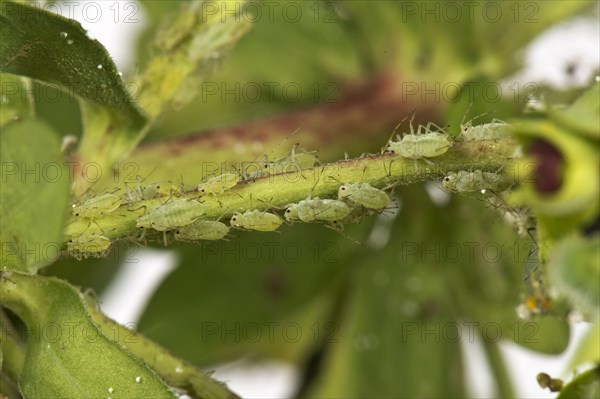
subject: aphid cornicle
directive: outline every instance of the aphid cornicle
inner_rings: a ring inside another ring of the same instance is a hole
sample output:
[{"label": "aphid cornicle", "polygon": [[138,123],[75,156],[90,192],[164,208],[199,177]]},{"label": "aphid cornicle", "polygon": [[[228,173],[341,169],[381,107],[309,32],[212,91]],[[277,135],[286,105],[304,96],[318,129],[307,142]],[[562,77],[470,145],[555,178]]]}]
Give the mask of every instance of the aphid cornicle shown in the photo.
[{"label": "aphid cornicle", "polygon": [[488,190],[498,193],[505,191],[512,185],[512,182],[506,177],[504,175],[490,172],[483,172],[479,169],[474,171],[467,171],[451,172],[443,178],[442,186],[450,191],[460,193],[476,192],[479,191],[483,193]]},{"label": "aphid cornicle", "polygon": [[91,198],[79,205],[74,205],[72,209],[72,214],[76,217],[80,217],[93,220],[101,217],[116,210],[121,204],[122,200],[119,196],[109,193]]},{"label": "aphid cornicle", "polygon": [[93,235],[83,235],[76,237],[74,237],[67,241],[66,245],[69,252],[77,259],[85,258],[92,256],[101,257],[110,249],[111,241],[107,238],[100,235]]},{"label": "aphid cornicle", "polygon": [[367,183],[360,183],[347,184],[342,184],[338,191],[338,199],[343,200],[345,199],[362,206],[366,208],[379,210],[384,208],[390,203],[390,198],[387,193],[371,186]]},{"label": "aphid cornicle", "polygon": [[205,206],[197,201],[184,199],[177,199],[159,206],[153,209],[145,215],[139,217],[136,222],[137,227],[146,228],[151,228],[158,231],[166,231],[191,224],[205,213]]},{"label": "aphid cornicle", "polygon": [[285,212],[285,217],[287,221],[300,220],[304,222],[325,221],[337,221],[345,218],[350,213],[350,209],[345,202],[339,200],[314,198],[301,201],[288,207]]},{"label": "aphid cornicle", "polygon": [[236,173],[229,172],[208,179],[204,182],[198,183],[198,190],[201,195],[210,195],[217,196],[221,194],[235,186],[240,180],[240,176]]},{"label": "aphid cornicle", "polygon": [[229,227],[225,224],[219,221],[199,220],[189,225],[177,228],[174,232],[175,239],[182,241],[214,240],[218,240],[221,239],[227,235],[229,231]]},{"label": "aphid cornicle", "polygon": [[234,227],[249,230],[263,231],[266,232],[273,231],[280,227],[283,222],[280,217],[272,213],[256,210],[250,210],[243,213],[238,212],[233,215],[230,221],[231,226]]}]

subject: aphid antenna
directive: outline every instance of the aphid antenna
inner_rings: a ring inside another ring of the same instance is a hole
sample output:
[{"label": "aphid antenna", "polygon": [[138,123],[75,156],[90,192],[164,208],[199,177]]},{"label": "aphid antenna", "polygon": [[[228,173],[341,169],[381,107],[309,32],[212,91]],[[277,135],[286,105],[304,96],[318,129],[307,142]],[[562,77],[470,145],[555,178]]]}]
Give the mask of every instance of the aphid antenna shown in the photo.
[{"label": "aphid antenna", "polygon": [[[472,118],[464,124],[464,118],[466,117],[466,113],[463,117],[463,119],[461,122],[460,131],[461,129],[461,134],[469,128],[474,126],[473,122],[478,119],[486,115],[493,113],[492,111],[488,111],[478,115]],[[496,121],[496,119],[492,119],[491,123],[492,122]]]},{"label": "aphid antenna", "polygon": [[[388,144],[394,137],[394,136],[402,124],[409,118],[410,118],[409,122],[407,122],[412,135],[412,124],[416,114],[417,114],[417,109],[415,108],[406,115],[396,126],[392,132],[392,136],[391,134],[389,141],[388,139]],[[399,134],[398,133],[398,138],[402,138],[403,135]]]},{"label": "aphid antenna", "polygon": [[[154,172],[158,167],[159,166],[155,166],[149,174],[142,178],[141,178],[140,174],[136,175],[136,180],[137,192],[135,188],[132,189],[131,190],[127,181],[124,182],[124,185],[127,191],[132,191],[136,193],[138,198],[137,199],[138,201],[144,200],[143,195],[143,191],[141,185],[148,177],[154,173]],[[136,199],[135,199],[131,200],[131,195],[128,195],[128,199],[132,201],[133,203]]]},{"label": "aphid antenna", "polygon": [[[264,204],[266,209],[262,211],[264,213],[269,209],[273,208],[274,209],[279,209],[277,210],[285,209],[278,206],[274,206],[272,203],[274,198],[272,196],[269,200],[265,200],[258,198],[255,200]],[[252,200],[250,197],[250,202],[251,204]]]},{"label": "aphid antenna", "polygon": [[[138,185],[138,187],[141,191],[141,183],[145,182],[156,170],[157,170],[158,166],[157,164],[151,171],[150,173],[149,173],[144,177],[140,180],[141,175],[136,175],[136,181]],[[128,183],[126,182],[125,182],[126,184]]]},{"label": "aphid antenna", "polygon": [[[269,163],[269,158],[271,154],[292,137],[301,129],[302,125],[301,123],[293,132],[288,135],[275,146],[277,147],[273,148],[268,154],[270,155],[265,155],[265,161]],[[294,151],[296,145],[299,145],[297,144],[296,144],[292,146],[292,154],[295,154]]]},{"label": "aphid antenna", "polygon": [[[323,176],[323,173],[325,169],[324,165],[319,172],[319,173],[316,179],[315,177],[315,182],[312,187],[307,198],[308,199],[312,199],[312,196],[316,187],[321,181],[321,176]],[[336,179],[333,177],[332,177],[332,178]]]},{"label": "aphid antenna", "polygon": [[467,125],[465,125],[465,120],[467,116],[471,109],[474,102],[472,101],[471,101],[468,106],[467,109],[463,115],[463,116],[460,123],[460,128],[461,132],[463,131],[463,127]]},{"label": "aphid antenna", "polygon": [[[343,224],[340,222],[331,222],[329,223],[322,223],[325,227],[335,231],[342,236],[358,245],[365,247],[365,245],[361,242],[350,236],[343,231]],[[334,223],[338,223],[339,227],[334,225]]]},{"label": "aphid antenna", "polygon": [[[158,206],[161,207],[167,204],[172,198],[179,190],[179,189],[183,187],[183,181],[178,188],[178,189],[171,193],[167,199],[166,198],[165,202],[161,203],[162,204]],[[195,200],[194,198],[190,198],[189,200]]]},{"label": "aphid antenna", "polygon": [[93,191],[93,186],[98,182],[96,181],[95,181],[77,198],[75,198],[76,202],[77,203],[81,204],[95,195],[96,195]]}]

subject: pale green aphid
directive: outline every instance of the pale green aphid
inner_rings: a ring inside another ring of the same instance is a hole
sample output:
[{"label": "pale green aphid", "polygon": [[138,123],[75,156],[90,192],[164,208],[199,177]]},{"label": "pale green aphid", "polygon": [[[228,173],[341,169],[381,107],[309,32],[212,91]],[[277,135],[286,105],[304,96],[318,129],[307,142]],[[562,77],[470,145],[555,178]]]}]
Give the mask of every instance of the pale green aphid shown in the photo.
[{"label": "pale green aphid", "polygon": [[183,185],[177,185],[173,183],[169,182],[159,183],[153,183],[143,186],[138,182],[138,187],[131,192],[127,196],[127,201],[132,202],[152,199],[163,196],[179,196]]},{"label": "pale green aphid", "polygon": [[184,199],[177,199],[159,206],[153,209],[145,215],[138,218],[136,222],[137,227],[146,228],[151,228],[158,231],[166,231],[191,224],[205,213],[205,206],[197,201]]},{"label": "pale green aphid", "polygon": [[345,218],[350,213],[350,209],[345,202],[339,200],[314,198],[301,201],[288,207],[285,212],[285,217],[287,221],[300,220],[304,222],[325,221],[338,221]]},{"label": "pale green aphid", "polygon": [[467,171],[451,172],[445,176],[442,182],[442,186],[450,191],[461,193],[475,192],[479,191],[483,194],[488,190],[498,193],[504,191],[510,187],[512,183],[508,178],[501,174],[489,172],[483,172],[479,169],[474,171]]},{"label": "pale green aphid", "polygon": [[96,219],[114,211],[122,204],[122,200],[119,196],[109,193],[91,198],[79,205],[73,205],[72,212],[75,217],[80,217],[90,219]]},{"label": "pale green aphid", "polygon": [[[387,151],[397,154],[404,158],[413,159],[433,158],[441,155],[448,151],[453,142],[448,134],[442,131],[431,132],[430,128],[431,124],[424,126],[420,125],[415,134],[411,124],[411,134],[404,135],[399,141],[390,141],[387,147]],[[422,128],[425,132],[421,133]]]},{"label": "pale green aphid", "polygon": [[229,231],[229,227],[225,224],[218,221],[199,220],[189,225],[177,228],[174,232],[175,239],[182,241],[214,240],[218,240],[221,239],[227,235]]},{"label": "pale green aphid", "polygon": [[268,174],[273,174],[297,171],[304,168],[309,168],[319,164],[319,159],[313,154],[305,151],[295,154],[295,146],[290,155],[272,162],[264,161],[261,164],[263,170]]},{"label": "pale green aphid", "polygon": [[510,135],[511,130],[511,126],[501,121],[495,120],[489,123],[473,126],[469,123],[465,125],[461,126],[461,137],[464,141],[479,140],[488,140],[506,137],[506,136]]},{"label": "pale green aphid", "polygon": [[77,237],[74,237],[67,241],[67,249],[72,255],[78,259],[85,258],[92,256],[101,257],[110,249],[111,241],[107,238],[100,235],[82,235]]},{"label": "pale green aphid", "polygon": [[283,222],[280,217],[274,214],[257,210],[253,210],[242,213],[235,213],[232,217],[230,221],[231,226],[248,230],[264,231],[266,232],[275,230],[280,227]]},{"label": "pale green aphid", "polygon": [[383,209],[389,204],[390,198],[387,193],[371,186],[367,183],[353,183],[351,184],[342,184],[338,191],[338,199],[341,200],[345,199],[369,209]]},{"label": "pale green aphid", "polygon": [[142,188],[143,199],[150,199],[155,198],[161,196],[179,195],[183,185],[179,185],[168,182],[165,183],[152,183]]},{"label": "pale green aphid", "polygon": [[320,163],[319,159],[312,153],[302,149],[301,152],[296,153],[296,145],[294,145],[289,155],[278,159],[274,161],[269,161],[268,159],[258,162],[258,170],[252,172],[247,175],[246,178],[257,178],[281,173],[296,172],[302,169],[312,167]]},{"label": "pale green aphid", "polygon": [[208,179],[204,182],[201,182],[198,186],[198,191],[203,195],[211,195],[216,196],[222,194],[236,185],[240,181],[240,177],[237,173],[233,173],[229,172]]}]

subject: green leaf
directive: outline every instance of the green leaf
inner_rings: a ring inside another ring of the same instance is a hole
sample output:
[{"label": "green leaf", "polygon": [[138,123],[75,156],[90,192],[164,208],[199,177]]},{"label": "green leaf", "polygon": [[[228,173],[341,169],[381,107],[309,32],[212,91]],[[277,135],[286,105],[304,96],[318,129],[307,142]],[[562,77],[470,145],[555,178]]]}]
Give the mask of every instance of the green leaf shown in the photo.
[{"label": "green leaf", "polygon": [[549,275],[554,286],[570,299],[573,304],[590,317],[596,317],[600,311],[600,287],[598,283],[600,279],[600,233],[587,238],[576,235],[566,238],[558,243],[550,254],[548,266]]},{"label": "green leaf", "polygon": [[579,375],[563,388],[557,398],[558,399],[597,399],[600,395],[600,367],[596,367]]},{"label": "green leaf", "polygon": [[31,111],[24,90],[25,83],[22,78],[12,75],[0,73],[0,128],[12,122],[29,115]]},{"label": "green leaf", "polygon": [[68,212],[70,173],[60,151],[60,142],[55,133],[42,121],[23,119],[4,127],[0,136],[0,161],[2,165],[2,190],[0,190],[1,240],[0,257],[3,268],[33,273],[39,268],[55,260],[58,254],[63,241],[62,229]]},{"label": "green leaf", "polygon": [[86,296],[87,310],[94,323],[101,329],[102,333],[112,338],[151,368],[170,385],[186,390],[189,395],[205,399],[239,399],[237,395],[227,389],[225,384],[215,380],[194,365],[172,355],[165,349],[136,332],[132,331],[108,318],[101,312],[95,300],[90,296]]},{"label": "green leaf", "polygon": [[[240,232],[231,241],[203,242],[199,245],[184,245],[181,249],[181,264],[164,282],[150,302],[140,322],[139,330],[150,338],[162,344],[177,355],[201,366],[232,360],[249,352],[262,356],[270,356],[291,361],[302,360],[310,348],[319,342],[327,332],[326,315],[330,311],[337,286],[336,280],[346,267],[340,254],[356,244],[321,226],[298,225],[283,230],[281,235]],[[177,328],[185,323],[186,329]]]},{"label": "green leaf", "polygon": [[552,355],[557,355],[563,353],[569,344],[570,330],[568,322],[550,315],[546,315],[530,321],[524,321],[520,320],[509,327],[512,334],[513,341],[521,346],[537,352]]},{"label": "green leaf", "polygon": [[88,37],[87,33],[78,22],[63,17],[46,11],[41,8],[6,1],[1,3],[0,18],[0,71],[29,77],[50,83],[58,84],[75,93],[86,100],[109,108],[135,125],[143,125],[144,117],[133,103],[120,77],[119,72],[104,47],[95,39]]},{"label": "green leaf", "polygon": [[24,320],[28,330],[27,353],[19,381],[20,390],[26,398],[71,397],[157,398],[175,397],[168,387],[150,370],[130,354],[108,338],[91,322],[80,293],[76,289],[65,282],[57,279],[13,273],[9,275],[3,275],[0,287],[2,303]]},{"label": "green leaf", "polygon": [[167,105],[181,106],[186,104],[197,95],[205,90],[199,86],[209,71],[214,68],[215,60],[222,58],[252,26],[248,19],[240,16],[240,10],[245,9],[246,0],[241,1],[224,1],[219,3],[189,2],[180,11],[176,18],[168,28],[160,31],[155,44],[159,52],[149,63],[143,74],[138,77],[139,89],[136,94],[139,101],[152,119],[156,119]]},{"label": "green leaf", "polygon": [[[497,222],[495,215],[471,199],[463,199],[443,208],[433,205],[421,188],[399,190],[402,197],[402,209],[390,232],[390,242],[383,248],[362,248],[351,255],[347,265],[350,273],[343,308],[334,314],[336,325],[340,327],[339,341],[326,347],[321,373],[309,390],[308,397],[461,397],[465,395],[464,368],[459,336],[470,341],[478,336],[494,347],[500,339],[512,337],[512,331],[503,327],[516,317],[512,302],[518,295],[521,275],[514,263],[521,255],[520,248],[514,245],[514,238],[507,242],[509,229]],[[501,396],[510,395],[510,385],[502,375],[507,374],[500,356],[488,354],[496,359],[494,365]]]},{"label": "green leaf", "polygon": [[600,318],[598,318],[588,332],[579,343],[579,344],[569,363],[568,369],[573,369],[587,362],[600,363]]},{"label": "green leaf", "polygon": [[554,118],[573,130],[576,133],[580,133],[600,141],[600,82],[595,84],[570,106],[565,109],[557,108],[552,108],[549,112]]}]

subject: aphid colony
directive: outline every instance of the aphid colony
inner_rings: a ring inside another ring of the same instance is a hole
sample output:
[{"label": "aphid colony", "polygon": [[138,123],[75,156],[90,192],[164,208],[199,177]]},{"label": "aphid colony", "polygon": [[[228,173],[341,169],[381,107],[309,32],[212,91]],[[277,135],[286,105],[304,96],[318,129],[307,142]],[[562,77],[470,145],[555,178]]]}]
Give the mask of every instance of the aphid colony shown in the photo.
[{"label": "aphid colony", "polygon": [[[230,171],[203,179],[195,189],[197,197],[190,197],[190,193],[182,184],[166,183],[154,183],[145,185],[138,179],[136,187],[127,187],[128,191],[123,197],[111,192],[93,197],[73,206],[72,216],[88,221],[88,229],[93,222],[104,233],[96,221],[110,214],[122,206],[128,206],[137,202],[165,198],[165,201],[148,209],[143,204],[144,214],[137,218],[135,226],[144,230],[141,239],[147,231],[162,232],[166,244],[168,236],[180,241],[217,240],[225,237],[231,228],[267,232],[277,230],[284,221],[277,213],[258,209],[246,209],[239,211],[225,208],[221,201],[237,184],[266,176],[314,167],[319,161],[314,154],[293,146],[289,154],[274,161],[266,160],[255,163],[257,169],[249,173],[244,170]],[[362,182],[340,182],[337,192],[337,198],[307,198],[296,203],[286,205],[282,216],[289,222],[322,223],[338,231],[347,223],[359,222],[364,216],[383,211],[392,201],[386,191]],[[431,160],[444,154],[456,143],[451,135],[435,125],[418,126],[415,133],[411,122],[410,133],[388,141],[385,151],[398,157],[431,164]],[[486,192],[499,193],[509,188],[511,183],[504,175],[480,170],[450,172],[443,178],[442,186],[454,193]],[[110,240],[100,233],[83,232],[79,237],[70,237],[66,248],[77,257],[101,256],[107,252],[111,244]],[[461,126],[460,141],[496,139],[507,134],[507,125],[495,121],[487,125],[473,126],[469,123]],[[215,199],[223,208],[223,214],[232,215],[228,224],[221,221],[205,220],[205,198]],[[182,198],[185,189],[186,198]]]},{"label": "aphid colony", "polygon": [[[234,212],[227,224],[221,221],[209,220],[204,219],[206,206],[202,203],[205,196],[218,197],[225,194],[240,182],[239,176],[230,172],[221,175],[208,178],[201,182],[197,188],[198,196],[194,198],[181,198],[182,193],[175,189],[176,185],[154,183],[144,187],[139,184],[122,199],[114,193],[106,194],[91,198],[73,207],[73,217],[91,221],[110,214],[124,204],[130,205],[133,198],[151,199],[160,194],[167,197],[166,201],[149,209],[136,219],[136,227],[144,230],[140,240],[147,231],[162,232],[166,244],[168,236],[178,241],[218,240],[226,237],[231,228],[266,232],[275,231],[283,224],[283,220],[277,213],[256,209]],[[339,231],[343,228],[343,224],[360,221],[363,216],[384,210],[390,202],[390,196],[384,191],[373,187],[366,183],[340,183],[337,199],[308,198],[297,203],[288,205],[283,216],[288,222],[299,221],[310,223],[322,222]],[[79,236],[70,238],[67,243],[67,248],[76,258],[86,258],[90,256],[104,256],[108,251],[112,242],[103,235],[102,227],[97,226],[100,232],[85,232]]]}]

